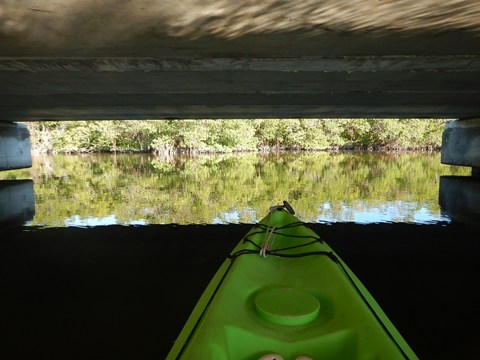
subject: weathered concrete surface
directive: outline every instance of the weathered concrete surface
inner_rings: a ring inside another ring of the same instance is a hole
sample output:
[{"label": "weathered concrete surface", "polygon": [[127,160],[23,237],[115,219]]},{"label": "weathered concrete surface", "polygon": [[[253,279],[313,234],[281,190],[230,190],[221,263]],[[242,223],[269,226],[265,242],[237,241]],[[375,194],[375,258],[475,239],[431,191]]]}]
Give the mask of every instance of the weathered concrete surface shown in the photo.
[{"label": "weathered concrete surface", "polygon": [[442,214],[446,215],[454,221],[472,226],[480,230],[480,179],[472,177],[446,176],[440,176],[439,203],[441,207]]},{"label": "weathered concrete surface", "polygon": [[480,118],[474,119],[451,121],[447,122],[445,129],[442,135],[441,163],[445,164],[465,166],[476,168],[480,168]]},{"label": "weathered concrete surface", "polygon": [[33,180],[2,180],[0,183],[0,226],[3,228],[11,226],[16,226],[23,225],[28,221],[33,220],[35,209],[34,197]]},{"label": "weathered concrete surface", "polygon": [[311,0],[288,2],[281,0],[256,1],[208,0],[153,1],[149,0],[120,1],[28,0],[2,0],[0,7],[0,120],[95,119],[305,117],[417,117],[460,118],[480,115],[480,2],[470,1],[405,0],[393,1],[361,0],[357,1]]},{"label": "weathered concrete surface", "polygon": [[29,132],[26,126],[22,124],[8,123],[4,123],[0,122],[0,170],[17,169],[31,167],[32,163]]},{"label": "weathered concrete surface", "polygon": [[174,58],[230,57],[276,57],[390,55],[462,55],[480,54],[480,45],[478,38],[480,31],[480,3],[476,1],[454,0],[445,1],[431,0],[400,0],[396,1],[360,0],[308,0],[298,1],[270,0],[260,2],[255,0],[189,0],[167,1],[141,0],[126,1],[66,0],[3,0],[0,4],[0,56],[16,57],[20,56],[65,57],[79,56],[108,57],[128,56]]},{"label": "weathered concrete surface", "polygon": [[7,85],[0,88],[0,120],[127,119],[196,118],[274,118],[309,117],[353,117],[410,118],[414,117],[455,118],[474,116],[480,113],[480,56],[401,56],[321,58],[260,59],[225,58],[181,59],[126,58],[16,58],[0,59],[0,83]]}]

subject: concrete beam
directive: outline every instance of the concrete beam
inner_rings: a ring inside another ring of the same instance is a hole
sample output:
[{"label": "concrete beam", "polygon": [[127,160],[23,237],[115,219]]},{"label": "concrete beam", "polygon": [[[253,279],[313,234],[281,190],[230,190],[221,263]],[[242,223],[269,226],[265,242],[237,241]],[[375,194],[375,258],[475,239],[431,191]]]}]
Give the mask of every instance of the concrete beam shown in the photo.
[{"label": "concrete beam", "polygon": [[27,168],[32,166],[30,139],[29,132],[26,126],[22,124],[0,122],[0,170],[7,170],[12,169]]},{"label": "concrete beam", "polygon": [[480,89],[478,82],[480,75],[480,55],[458,56],[366,56],[299,58],[214,58],[188,59],[128,58],[0,58],[0,83],[9,85],[0,88],[0,120],[17,120],[159,119],[172,118],[235,118],[362,117],[397,118],[427,117],[432,118],[459,118],[480,115]]},{"label": "concrete beam", "polygon": [[442,136],[441,162],[445,164],[465,166],[469,166],[473,168],[472,175],[478,174],[478,168],[480,168],[480,118],[475,119],[448,121]]}]

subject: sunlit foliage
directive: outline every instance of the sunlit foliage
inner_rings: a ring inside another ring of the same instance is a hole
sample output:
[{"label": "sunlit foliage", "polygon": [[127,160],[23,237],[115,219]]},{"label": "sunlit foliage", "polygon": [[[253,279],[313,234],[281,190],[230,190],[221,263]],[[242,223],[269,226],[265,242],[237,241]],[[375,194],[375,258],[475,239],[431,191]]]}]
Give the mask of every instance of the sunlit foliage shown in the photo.
[{"label": "sunlit foliage", "polygon": [[32,148],[35,153],[77,153],[100,152],[132,152],[137,151],[163,153],[181,152],[186,153],[248,151],[290,149],[315,150],[346,148],[377,149],[438,149],[441,145],[441,134],[444,128],[445,120],[405,119],[256,119],[254,120],[171,120],[149,121],[103,121],[35,122],[27,123],[31,134]]}]

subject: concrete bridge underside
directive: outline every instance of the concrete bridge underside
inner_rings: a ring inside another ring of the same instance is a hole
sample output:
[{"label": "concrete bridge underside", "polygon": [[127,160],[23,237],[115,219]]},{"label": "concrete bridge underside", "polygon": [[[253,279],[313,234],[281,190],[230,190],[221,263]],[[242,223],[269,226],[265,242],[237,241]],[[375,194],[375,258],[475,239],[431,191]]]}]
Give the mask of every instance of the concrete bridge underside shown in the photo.
[{"label": "concrete bridge underside", "polygon": [[398,1],[359,0],[354,2],[345,0],[262,1],[206,0],[157,1],[147,0],[120,1],[66,0],[3,0],[0,5],[0,120],[127,119],[203,118],[370,117],[410,118],[415,117],[459,118],[479,116],[480,109],[480,3],[473,1],[402,0]]},{"label": "concrete bridge underside", "polygon": [[55,0],[1,0],[0,5],[0,122],[6,122],[0,130],[0,169],[25,166],[29,145],[25,138],[25,129],[10,122],[50,120],[216,118],[335,118],[348,117],[469,119],[450,124],[444,135],[442,162],[470,166],[478,177],[480,165],[480,108],[480,2],[465,0],[360,0],[244,1],[225,0],[133,1]]}]

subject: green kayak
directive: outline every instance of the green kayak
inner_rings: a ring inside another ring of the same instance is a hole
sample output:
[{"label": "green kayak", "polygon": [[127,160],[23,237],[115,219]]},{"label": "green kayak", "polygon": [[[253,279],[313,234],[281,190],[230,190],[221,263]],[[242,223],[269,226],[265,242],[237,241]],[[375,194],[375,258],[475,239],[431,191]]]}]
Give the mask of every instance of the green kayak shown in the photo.
[{"label": "green kayak", "polygon": [[417,359],[414,353],[366,289],[346,265],[319,236],[294,216],[294,212],[288,203],[272,207],[267,216],[251,229],[223,263],[200,299],[166,359],[227,360],[271,360],[346,359],[372,360]]}]

